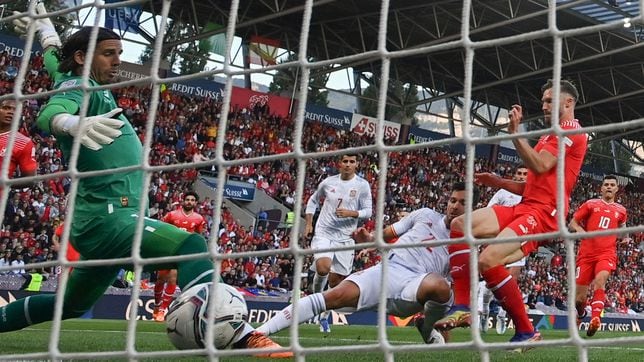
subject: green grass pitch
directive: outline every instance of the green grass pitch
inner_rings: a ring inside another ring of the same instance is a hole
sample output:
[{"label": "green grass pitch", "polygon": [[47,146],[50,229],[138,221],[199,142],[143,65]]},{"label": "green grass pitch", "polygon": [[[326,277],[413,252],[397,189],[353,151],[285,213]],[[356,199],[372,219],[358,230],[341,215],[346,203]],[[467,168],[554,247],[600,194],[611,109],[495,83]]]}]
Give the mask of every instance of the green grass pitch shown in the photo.
[{"label": "green grass pitch", "polygon": [[[332,326],[332,333],[324,337],[317,325],[302,325],[299,330],[302,347],[315,347],[316,351],[307,353],[306,361],[381,361],[385,359],[382,351],[376,351],[378,329],[368,326]],[[63,322],[59,346],[60,352],[66,354],[67,360],[87,360],[76,354],[86,352],[99,352],[100,359],[113,361],[127,360],[123,353],[128,347],[126,343],[127,321],[99,320],[71,320]],[[412,351],[396,351],[393,356],[396,361],[481,361],[481,354],[471,349],[437,350],[427,350],[428,346],[422,344],[415,328],[388,327],[387,336],[392,346],[417,349]],[[48,358],[44,353],[48,351],[51,323],[44,323],[21,331],[2,334],[0,345],[0,359],[16,359],[18,355],[31,354],[30,358],[42,360]],[[203,361],[205,356],[179,356],[170,343],[165,334],[164,324],[138,321],[134,349],[145,354],[138,360],[149,361],[160,360]],[[588,359],[592,361],[644,361],[644,340],[626,344],[615,339],[619,337],[644,337],[644,333],[617,333],[599,332],[593,339],[612,339],[602,346],[590,347],[588,351]],[[498,349],[490,352],[490,361],[575,361],[579,359],[577,348],[572,346],[545,346],[520,354]],[[568,337],[567,331],[546,330],[542,332],[545,340],[560,340]],[[468,342],[471,338],[469,330],[460,329],[452,332],[452,342]],[[501,337],[492,331],[483,337],[486,342],[505,342],[511,337],[511,331]],[[329,351],[329,346],[360,346],[362,351]],[[245,356],[230,356],[219,359],[223,361],[257,361],[257,358]],[[283,345],[290,344],[288,330],[275,335],[275,340]]]}]

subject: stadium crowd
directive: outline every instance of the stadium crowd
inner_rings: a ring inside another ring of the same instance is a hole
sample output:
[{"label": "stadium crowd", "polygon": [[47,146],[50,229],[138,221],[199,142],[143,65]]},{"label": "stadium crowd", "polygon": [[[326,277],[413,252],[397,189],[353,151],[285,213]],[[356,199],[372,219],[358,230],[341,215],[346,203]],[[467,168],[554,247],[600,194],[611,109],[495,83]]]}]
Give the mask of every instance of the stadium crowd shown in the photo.
[{"label": "stadium crowd", "polygon": [[[17,274],[28,272],[30,263],[53,260],[58,257],[52,247],[52,236],[57,226],[65,220],[70,178],[57,177],[10,191],[0,234],[0,266],[11,265],[17,268],[8,273]],[[150,160],[151,165],[170,165],[214,159],[221,102],[208,98],[189,97],[165,91],[162,96],[154,126]],[[389,155],[386,191],[385,224],[393,223],[399,213],[423,207],[440,208],[451,183],[462,178],[465,168],[465,156],[445,149],[431,148]],[[230,110],[223,149],[225,159],[242,159],[289,152],[292,148],[293,120],[271,114],[269,105],[257,105],[251,109],[235,106]],[[289,229],[284,228],[265,228],[261,225],[241,225],[223,203],[221,223],[213,225],[214,200],[201,200],[197,211],[208,220],[207,237],[214,231],[222,253],[288,248],[290,241]],[[567,273],[563,243],[551,242],[551,255],[539,254],[530,257],[520,280],[526,303],[532,306],[540,304],[566,309]],[[644,237],[640,234],[631,235],[632,243],[620,243],[618,249],[619,267],[606,286],[607,311],[624,312],[644,312]],[[281,291],[291,290],[295,264],[293,255],[284,254],[223,260],[222,277],[227,284]],[[249,163],[229,168],[228,174],[249,182],[290,208],[294,203],[297,163],[293,158],[262,163]],[[152,175],[149,196],[151,217],[159,218],[180,205],[182,193],[191,189],[199,171],[187,164],[187,168],[156,172]],[[65,161],[52,136],[40,132],[35,125],[35,118],[45,99],[31,99],[24,102],[22,123],[19,130],[34,141],[40,174],[58,173],[65,169]],[[373,138],[335,129],[318,123],[306,123],[302,143],[305,151],[316,152],[373,144]],[[143,141],[146,133],[146,121],[149,110],[150,89],[132,87],[115,90],[118,101]],[[319,182],[336,171],[335,159],[310,159],[307,166],[303,203],[307,200]],[[28,95],[51,88],[51,81],[42,67],[42,56],[36,55],[31,62],[24,89]],[[618,199],[629,212],[629,225],[640,225],[644,222],[641,190],[622,191]],[[12,92],[18,59],[0,51],[0,93],[7,94]],[[572,212],[586,199],[598,196],[599,182],[580,177],[571,204]],[[364,154],[358,173],[371,184],[374,201],[379,170],[377,154]],[[490,171],[509,178],[515,165],[476,159],[475,171]],[[356,270],[369,267],[380,260],[377,252],[356,253],[354,264]],[[481,207],[485,205],[496,190],[482,189]],[[303,275],[307,275],[312,260],[310,256],[304,259]],[[310,240],[301,236],[298,241],[302,247],[307,247]],[[369,228],[376,227],[373,218],[367,222]],[[54,275],[57,269],[52,267],[45,271]],[[306,277],[300,285],[307,289]]]}]

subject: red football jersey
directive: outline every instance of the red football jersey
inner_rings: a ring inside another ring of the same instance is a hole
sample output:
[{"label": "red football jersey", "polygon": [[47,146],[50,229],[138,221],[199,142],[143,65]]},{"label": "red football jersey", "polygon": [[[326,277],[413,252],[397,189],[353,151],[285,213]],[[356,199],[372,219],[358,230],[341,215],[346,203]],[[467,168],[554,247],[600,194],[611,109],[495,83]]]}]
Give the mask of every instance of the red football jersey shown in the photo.
[{"label": "red football jersey", "polygon": [[[79,253],[70,242],[68,245],[66,256],[68,261],[76,261],[80,260],[80,255]],[[64,224],[61,223],[55,230],[55,235],[58,236],[60,243],[60,238],[62,238]]]},{"label": "red football jersey", "polygon": [[[615,202],[608,203],[601,199],[590,199],[583,204],[575,213],[573,217],[580,225],[583,225],[586,231],[595,231],[611,229],[615,229],[626,223],[627,217],[627,210],[620,204]],[[617,235],[602,235],[582,240],[578,253],[578,259],[594,259],[600,256],[604,257],[609,256],[616,257],[616,243]]]},{"label": "red football jersey", "polygon": [[205,227],[205,221],[203,217],[196,212],[186,215],[181,208],[168,213],[164,216],[163,221],[186,231],[191,232],[202,233]]},{"label": "red football jersey", "polygon": [[[37,163],[35,159],[35,152],[34,145],[31,139],[18,132],[15,138],[11,155],[11,159],[8,171],[8,177],[13,177],[17,167],[19,167],[22,172],[31,172],[37,170]],[[6,155],[6,150],[9,139],[10,132],[5,132],[0,135],[0,161],[1,163]]]},{"label": "red football jersey", "polygon": [[[537,204],[550,206],[554,212],[556,208],[557,183],[557,166],[546,172],[538,175],[529,169],[523,196],[522,204]],[[564,198],[566,213],[569,207],[569,198],[578,176],[587,150],[587,138],[586,134],[565,135],[562,139],[565,144],[565,169]],[[544,150],[555,156],[558,154],[558,138],[554,135],[544,135],[539,140],[534,149],[538,152]],[[581,127],[576,119],[571,121],[564,121],[560,125],[563,130],[580,129]]]}]

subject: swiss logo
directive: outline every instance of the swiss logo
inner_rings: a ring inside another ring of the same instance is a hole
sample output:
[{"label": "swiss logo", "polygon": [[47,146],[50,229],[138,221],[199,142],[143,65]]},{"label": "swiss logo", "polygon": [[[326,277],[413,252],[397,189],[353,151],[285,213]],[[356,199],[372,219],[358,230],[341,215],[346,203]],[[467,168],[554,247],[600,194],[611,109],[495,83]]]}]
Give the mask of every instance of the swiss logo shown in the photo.
[{"label": "swiss logo", "polygon": [[367,118],[362,118],[356,125],[353,129],[353,133],[354,132],[358,134],[364,134],[366,131],[367,126],[369,122],[369,119]]}]

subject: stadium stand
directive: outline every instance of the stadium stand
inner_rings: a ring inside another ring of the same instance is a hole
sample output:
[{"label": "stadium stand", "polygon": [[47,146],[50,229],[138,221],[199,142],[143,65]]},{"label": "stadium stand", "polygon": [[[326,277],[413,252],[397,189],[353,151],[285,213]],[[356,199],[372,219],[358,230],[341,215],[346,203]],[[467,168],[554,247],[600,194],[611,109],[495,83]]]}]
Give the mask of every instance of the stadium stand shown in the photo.
[{"label": "stadium stand", "polygon": [[[71,181],[65,176],[11,191],[0,233],[0,265],[24,262],[27,271],[30,263],[56,259],[56,254],[50,246],[54,229],[65,220],[66,197]],[[200,161],[214,157],[220,103],[209,98],[189,97],[165,91],[159,104],[150,159],[151,165],[167,165]],[[436,148],[390,154],[387,186],[385,215],[392,217],[398,213],[424,207],[434,208],[445,204],[445,190],[453,181],[462,179],[465,168],[465,156],[445,149]],[[230,122],[225,138],[224,153],[227,159],[242,159],[288,152],[292,150],[292,120],[272,114],[267,106],[258,106],[253,109],[233,108],[229,116]],[[532,307],[565,309],[566,274],[565,251],[561,244],[552,243],[550,252],[531,256],[520,280],[526,303]],[[634,242],[618,246],[619,267],[606,286],[607,312],[644,314],[644,236],[639,233],[631,236]],[[284,229],[262,230],[254,225],[241,225],[227,208],[222,207],[222,219],[219,225],[213,225],[212,212],[215,202],[207,198],[200,203],[198,210],[208,221],[207,236],[217,231],[220,252],[225,253],[286,248],[289,244],[289,236]],[[279,292],[286,292],[291,289],[295,260],[291,254],[223,260],[221,269],[223,281],[234,286],[253,288],[260,286]],[[294,205],[296,161],[291,159],[264,163],[250,163],[230,168],[229,174],[251,183],[288,207]],[[196,168],[153,173],[149,195],[151,217],[159,218],[179,205],[183,190],[191,189],[198,175]],[[23,122],[19,131],[35,141],[40,174],[56,173],[65,170],[65,161],[51,136],[40,133],[35,126],[35,118],[44,99],[30,99],[23,109]],[[303,146],[306,151],[326,151],[373,144],[373,137],[358,136],[317,123],[307,123],[304,131]],[[144,124],[148,112],[149,88],[131,87],[116,90],[118,102],[134,125],[142,141],[145,134]],[[42,67],[42,56],[33,58],[25,84],[25,93],[34,93],[50,87],[51,81]],[[622,193],[619,200],[629,211],[629,226],[644,223],[642,190],[631,190]],[[336,172],[332,159],[313,159],[308,164],[305,185],[316,185],[325,177]],[[0,51],[0,92],[12,90],[18,59]],[[599,182],[583,176],[578,182],[571,204],[573,212],[583,200],[597,195]],[[372,154],[362,159],[360,174],[372,184],[374,200],[378,172],[378,159]],[[513,167],[510,163],[493,163],[480,157],[475,164],[476,171],[489,171],[510,178]],[[354,268],[360,270],[379,262],[379,256],[375,251],[355,257]],[[496,190],[483,189],[479,207],[486,204]],[[302,275],[306,275],[312,261],[310,257],[304,260]],[[307,186],[302,199],[304,203],[314,190]],[[50,268],[44,272],[55,276],[61,269]],[[308,247],[308,240],[301,236],[299,244]],[[302,289],[306,290],[308,281],[302,280]]]}]

